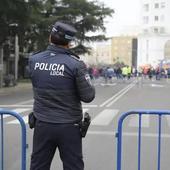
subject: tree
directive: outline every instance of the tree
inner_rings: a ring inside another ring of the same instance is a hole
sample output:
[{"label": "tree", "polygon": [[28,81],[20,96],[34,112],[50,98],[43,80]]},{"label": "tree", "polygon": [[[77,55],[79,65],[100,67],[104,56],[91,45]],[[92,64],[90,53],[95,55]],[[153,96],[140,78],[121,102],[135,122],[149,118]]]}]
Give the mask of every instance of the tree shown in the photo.
[{"label": "tree", "polygon": [[10,34],[12,27],[11,29],[11,24],[17,23],[18,27],[18,29],[22,27],[27,24],[27,19],[29,16],[28,8],[28,4],[23,0],[12,0],[14,1],[8,0],[1,0],[0,3],[0,44],[2,45],[7,38]]},{"label": "tree", "polygon": [[107,39],[104,34],[102,34],[94,36],[90,36],[86,33],[93,32],[95,32],[101,30],[104,32],[105,32],[104,19],[106,16],[111,16],[111,15],[114,11],[111,9],[104,6],[104,4],[100,4],[99,2],[95,1],[87,2],[89,1],[83,0],[73,0],[71,1],[67,0],[63,0],[63,6],[66,8],[62,11],[64,11],[64,19],[67,20],[72,21],[77,29],[78,30],[77,41],[77,46],[73,49],[78,53],[82,53],[89,52],[89,50],[90,48],[85,46],[84,44],[87,42],[101,41]]},{"label": "tree", "polygon": [[88,35],[89,32],[95,32],[100,30],[105,31],[104,20],[105,17],[110,16],[115,12],[112,9],[105,7],[105,5],[96,1],[78,0],[26,0],[1,0],[0,3],[0,45],[7,39],[10,34],[12,28],[10,25],[15,23],[18,25],[16,30],[13,32],[17,31],[19,38],[20,52],[30,52],[36,50],[42,50],[47,46],[48,42],[48,38],[51,28],[52,24],[56,21],[61,20],[66,21],[71,23],[75,26],[78,31],[76,41],[76,47],[72,49],[79,54],[89,52],[90,48],[84,44],[89,42],[105,40],[107,39],[104,34],[93,36]]},{"label": "tree", "polygon": [[49,33],[50,27],[54,22],[59,20],[66,21],[69,23],[73,24],[78,31],[77,36],[76,43],[76,47],[72,49],[77,53],[79,54],[89,52],[90,48],[85,46],[85,43],[90,42],[105,40],[107,39],[104,34],[94,36],[90,36],[86,33],[93,32],[95,32],[100,30],[105,31],[104,21],[104,17],[111,16],[114,12],[115,11],[109,8],[105,7],[105,5],[100,3],[96,1],[89,2],[86,0],[49,0],[42,3],[42,8],[40,12],[40,16],[38,21],[37,19],[35,25],[36,28],[34,34],[32,38],[36,36],[37,44],[37,48],[40,49],[44,49],[44,47],[48,44],[47,40]]}]

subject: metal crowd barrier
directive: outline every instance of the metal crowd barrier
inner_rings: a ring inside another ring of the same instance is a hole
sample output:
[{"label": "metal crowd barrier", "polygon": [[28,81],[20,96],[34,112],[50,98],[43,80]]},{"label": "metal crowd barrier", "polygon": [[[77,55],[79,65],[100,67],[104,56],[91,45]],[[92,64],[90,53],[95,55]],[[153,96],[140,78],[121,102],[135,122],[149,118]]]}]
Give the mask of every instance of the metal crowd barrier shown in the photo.
[{"label": "metal crowd barrier", "polygon": [[161,130],[162,116],[165,115],[170,115],[170,111],[168,110],[133,110],[135,111],[130,111],[123,114],[120,118],[118,122],[118,131],[116,135],[117,139],[117,170],[121,170],[122,156],[122,127],[124,119],[130,115],[139,115],[139,119],[138,126],[139,124],[138,133],[138,170],[141,170],[141,129],[142,115],[147,115],[145,114],[153,115],[157,115],[158,117],[158,142],[157,163],[157,170],[160,170],[161,164],[160,165],[161,151]]},{"label": "metal crowd barrier", "polygon": [[1,133],[0,131],[1,137],[1,142],[0,140],[1,144],[1,151],[0,170],[4,170],[4,119],[3,121],[4,116],[2,115],[10,115],[14,117],[19,120],[21,127],[22,134],[21,135],[22,144],[21,147],[21,154],[22,158],[21,163],[21,170],[26,170],[26,146],[27,148],[26,143],[26,126],[24,121],[20,115],[18,113],[11,111],[3,109],[0,109],[1,129]]}]

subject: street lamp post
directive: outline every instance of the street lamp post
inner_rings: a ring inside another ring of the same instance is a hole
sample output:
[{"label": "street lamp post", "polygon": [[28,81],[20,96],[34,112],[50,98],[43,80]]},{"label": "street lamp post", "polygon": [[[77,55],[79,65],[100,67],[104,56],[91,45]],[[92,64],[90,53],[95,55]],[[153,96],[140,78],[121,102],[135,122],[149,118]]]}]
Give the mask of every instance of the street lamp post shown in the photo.
[{"label": "street lamp post", "polygon": [[18,24],[17,23],[13,23],[8,26],[12,27],[14,29],[15,37],[15,59],[14,64],[15,68],[14,66],[15,71],[14,69],[14,75],[15,83],[17,83],[18,77],[18,67],[19,55],[19,51],[18,36],[17,32]]},{"label": "street lamp post", "polygon": [[14,79],[15,77],[15,83],[17,83],[18,77],[18,67],[19,53],[19,49],[18,40],[18,36],[16,32],[15,37],[15,74]]},{"label": "street lamp post", "polygon": [[0,88],[4,87],[3,86],[3,46],[0,46]]}]

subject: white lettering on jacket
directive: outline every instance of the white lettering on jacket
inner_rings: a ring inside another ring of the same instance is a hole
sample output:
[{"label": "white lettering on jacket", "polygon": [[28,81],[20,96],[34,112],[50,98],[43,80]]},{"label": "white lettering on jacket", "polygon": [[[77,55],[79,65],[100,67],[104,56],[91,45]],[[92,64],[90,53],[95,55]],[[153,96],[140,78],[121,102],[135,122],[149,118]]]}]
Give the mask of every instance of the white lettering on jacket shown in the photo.
[{"label": "white lettering on jacket", "polygon": [[34,66],[34,70],[49,71],[50,71],[50,75],[53,76],[64,76],[64,64],[58,64],[54,63],[52,64],[46,63],[42,63],[36,62]]}]

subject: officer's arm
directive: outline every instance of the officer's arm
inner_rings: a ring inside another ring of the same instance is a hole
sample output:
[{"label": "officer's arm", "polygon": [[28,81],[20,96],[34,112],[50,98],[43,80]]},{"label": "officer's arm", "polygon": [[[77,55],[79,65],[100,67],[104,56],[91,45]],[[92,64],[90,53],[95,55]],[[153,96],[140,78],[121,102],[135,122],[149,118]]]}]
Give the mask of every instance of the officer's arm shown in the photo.
[{"label": "officer's arm", "polygon": [[79,95],[81,101],[86,102],[87,102],[87,103],[92,101],[95,97],[95,89],[93,85],[92,84],[89,74],[88,75],[87,70],[85,64],[81,61],[80,60],[76,68],[76,82],[77,88]]}]

